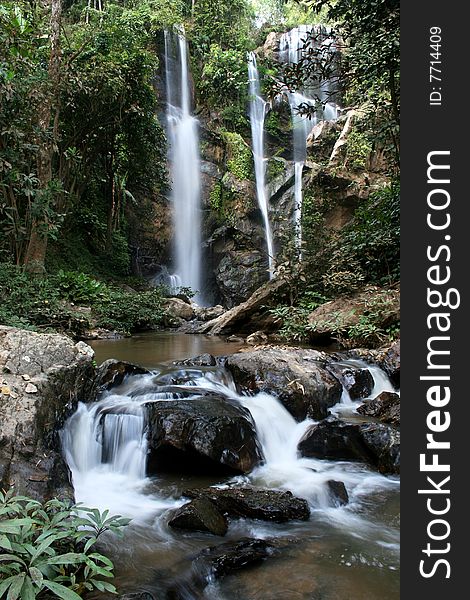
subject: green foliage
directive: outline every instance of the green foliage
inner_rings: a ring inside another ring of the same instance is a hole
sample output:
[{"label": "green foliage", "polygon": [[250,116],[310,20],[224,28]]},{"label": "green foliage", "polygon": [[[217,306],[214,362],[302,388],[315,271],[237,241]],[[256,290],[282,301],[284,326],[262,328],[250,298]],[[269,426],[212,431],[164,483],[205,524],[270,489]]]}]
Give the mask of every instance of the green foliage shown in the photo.
[{"label": "green foliage", "polygon": [[60,295],[64,298],[72,302],[79,304],[90,304],[106,297],[107,291],[107,286],[102,283],[83,273],[66,271],[60,270],[57,274],[56,278]]},{"label": "green foliage", "polygon": [[137,293],[131,293],[116,289],[109,290],[107,297],[95,305],[95,309],[97,324],[102,327],[128,333],[136,331],[154,328],[159,326],[163,323],[165,312],[162,305],[163,301],[162,291],[157,288],[148,291]]},{"label": "green foliage", "polygon": [[210,201],[210,206],[212,210],[217,212],[221,210],[222,206],[222,186],[220,182],[217,182],[214,186],[209,195]]},{"label": "green foliage", "polygon": [[267,173],[267,178],[268,182],[271,181],[282,174],[286,172],[286,166],[283,160],[277,160],[273,158],[268,162]]},{"label": "green foliage", "polygon": [[251,150],[240,134],[232,132],[226,132],[221,133],[227,148],[227,169],[241,181],[245,180],[252,179],[253,175],[253,160]]},{"label": "green foliage", "polygon": [[340,239],[341,252],[347,261],[355,260],[363,271],[367,282],[382,285],[397,281],[400,275],[400,186],[395,182],[371,194],[367,200],[356,210],[353,221],[344,230]]},{"label": "green foliage", "polygon": [[281,325],[279,333],[286,341],[304,342],[308,341],[311,328],[308,318],[312,311],[322,304],[327,301],[326,297],[320,294],[314,288],[308,287],[299,299],[296,306],[291,306],[281,305],[269,311],[274,317],[277,323]]},{"label": "green foliage", "polygon": [[94,547],[102,534],[108,531],[121,536],[122,530],[130,521],[119,516],[108,517],[108,510],[101,514],[98,510],[86,508],[55,499],[44,503],[22,496],[15,496],[11,492],[0,492],[0,546],[4,552],[0,556],[0,597],[5,597],[9,600],[32,600],[53,596],[68,600],[79,600],[84,593],[95,590],[105,592],[116,593],[116,589],[107,579],[114,578],[113,563],[105,556],[95,551]]},{"label": "green foliage", "polygon": [[[34,277],[26,273],[20,268],[8,263],[0,263],[0,324],[31,329],[59,329],[78,336],[93,326],[108,328],[124,333],[158,327],[164,320],[163,298],[162,291],[158,288],[140,292],[131,292],[112,287],[96,280],[87,274],[60,270],[57,274],[42,278]],[[74,304],[85,304],[91,308],[91,314],[77,308]]]},{"label": "green foliage", "polygon": [[355,129],[348,136],[346,144],[346,166],[353,170],[366,170],[370,156],[372,152],[372,145],[366,134]]},{"label": "green foliage", "polygon": [[215,108],[221,108],[232,107],[235,103],[239,105],[245,104],[248,78],[247,73],[246,54],[243,50],[230,49],[224,50],[216,44],[211,44],[208,55],[206,55],[199,88],[202,98],[208,106]]}]

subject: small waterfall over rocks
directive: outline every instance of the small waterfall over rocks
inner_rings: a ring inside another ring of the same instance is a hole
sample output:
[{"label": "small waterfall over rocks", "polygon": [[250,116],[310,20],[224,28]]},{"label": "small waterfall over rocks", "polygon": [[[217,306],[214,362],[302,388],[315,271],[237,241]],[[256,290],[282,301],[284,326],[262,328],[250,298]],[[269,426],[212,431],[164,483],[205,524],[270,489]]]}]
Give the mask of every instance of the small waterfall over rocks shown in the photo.
[{"label": "small waterfall over rocks", "polygon": [[[332,100],[334,89],[331,81],[326,80],[319,83],[315,81],[310,82],[303,90],[285,92],[291,109],[293,132],[293,158],[295,166],[295,198],[294,221],[296,245],[301,256],[302,233],[301,228],[301,218],[303,197],[302,182],[303,169],[306,161],[307,139],[316,124],[323,120],[337,120],[338,110],[336,105]],[[316,50],[320,54],[325,57],[333,53],[334,47],[330,29],[322,25],[301,25],[283,34],[280,41],[279,54],[280,61],[288,65],[297,65],[302,58],[302,54],[310,49]],[[307,116],[299,113],[299,106],[315,108],[315,112]]]},{"label": "small waterfall over rocks", "polygon": [[257,65],[256,56],[252,51],[248,57],[249,93],[250,98],[249,109],[252,137],[252,147],[255,170],[256,188],[257,199],[263,218],[266,238],[270,280],[273,276],[274,260],[273,238],[269,218],[268,199],[266,189],[266,162],[264,146],[264,127],[266,112],[266,102],[261,96],[259,75]]},{"label": "small waterfall over rocks", "polygon": [[[188,68],[187,43],[183,27],[165,32],[165,64],[167,107],[167,125],[169,141],[169,155],[172,183],[173,220],[175,236],[174,247],[175,276],[180,286],[189,287],[196,292],[201,291],[201,183],[198,122],[191,113],[190,77]],[[200,294],[196,294],[195,300],[201,302]]]}]

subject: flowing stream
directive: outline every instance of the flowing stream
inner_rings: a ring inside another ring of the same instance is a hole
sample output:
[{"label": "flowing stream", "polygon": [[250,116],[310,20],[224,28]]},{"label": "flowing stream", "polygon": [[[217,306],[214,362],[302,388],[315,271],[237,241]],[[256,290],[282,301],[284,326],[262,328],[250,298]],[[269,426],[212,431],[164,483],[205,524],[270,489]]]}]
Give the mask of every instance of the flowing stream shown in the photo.
[{"label": "flowing stream", "polygon": [[[230,373],[221,367],[184,367],[162,366],[148,374],[128,377],[121,385],[108,391],[95,403],[81,404],[66,424],[62,433],[63,450],[72,472],[76,500],[87,505],[131,517],[133,521],[127,529],[125,543],[109,540],[110,550],[117,565],[118,583],[124,591],[137,588],[162,593],[170,580],[178,579],[189,567],[191,558],[204,547],[218,543],[219,538],[201,533],[172,531],[167,525],[168,511],[184,503],[180,493],[187,488],[213,484],[226,485],[237,483],[287,490],[309,502],[312,513],[309,522],[294,522],[281,525],[244,519],[232,521],[226,538],[231,539],[247,536],[295,541],[279,558],[271,559],[258,568],[209,585],[201,598],[238,598],[264,600],[271,598],[308,599],[316,596],[327,599],[375,600],[396,598],[398,587],[399,541],[398,522],[398,478],[380,475],[361,463],[302,458],[298,455],[297,444],[312,421],[297,422],[274,396],[264,393],[249,396],[238,394]],[[146,424],[146,404],[183,398],[188,403],[207,391],[246,407],[252,416],[265,462],[247,475],[234,477],[177,475],[146,476],[147,435]],[[349,504],[341,507],[332,506],[327,487],[327,480],[343,481],[349,494]],[[391,384],[381,370],[373,375],[377,389]]]},{"label": "flowing stream", "polygon": [[249,113],[252,136],[252,143],[253,157],[255,169],[256,191],[258,203],[263,217],[267,248],[269,271],[270,280],[273,276],[274,258],[274,254],[272,233],[269,218],[268,201],[266,189],[266,163],[264,143],[264,127],[266,112],[266,102],[261,96],[259,75],[257,65],[256,55],[252,51],[248,57],[249,94],[250,98],[249,107]]},{"label": "flowing stream", "polygon": [[[165,64],[167,107],[167,124],[169,140],[169,156],[172,180],[173,219],[175,236],[174,251],[176,272],[174,281],[199,293],[201,289],[201,218],[200,214],[201,186],[198,122],[191,113],[191,91],[188,67],[187,44],[184,29],[180,28],[165,32]],[[201,303],[201,298],[196,296],[195,301]]]}]

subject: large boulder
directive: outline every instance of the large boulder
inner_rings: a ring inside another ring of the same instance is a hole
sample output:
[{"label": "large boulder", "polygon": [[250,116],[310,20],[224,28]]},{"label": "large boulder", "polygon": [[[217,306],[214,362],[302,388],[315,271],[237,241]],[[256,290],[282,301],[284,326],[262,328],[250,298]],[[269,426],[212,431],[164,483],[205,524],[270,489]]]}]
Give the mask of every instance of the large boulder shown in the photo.
[{"label": "large boulder", "polygon": [[357,412],[362,415],[376,418],[385,423],[396,425],[400,425],[400,397],[398,394],[391,392],[382,392],[381,394],[372,400],[366,402],[357,408]]},{"label": "large boulder", "polygon": [[95,371],[93,364],[93,350],[83,342],[76,343],[64,335],[38,333],[0,326],[0,485],[5,489],[13,485],[18,494],[24,494],[42,500],[58,495],[64,497],[74,497],[70,482],[68,469],[62,457],[59,432],[68,416],[73,413],[79,400],[88,400]]},{"label": "large boulder", "polygon": [[292,492],[248,487],[239,487],[221,488],[211,487],[209,488],[185,490],[184,495],[190,498],[207,499],[214,503],[221,512],[231,517],[256,519],[280,523],[295,520],[309,520],[310,510],[306,500],[293,496]]},{"label": "large boulder", "polygon": [[276,395],[286,408],[297,420],[301,421],[308,417],[315,419],[321,419],[327,417],[328,409],[339,401],[342,393],[342,387],[339,381],[329,373],[325,366],[328,360],[327,355],[316,350],[281,347],[263,347],[249,352],[240,352],[228,357],[225,364],[226,368],[232,373],[235,381],[241,390],[247,392],[264,392]]},{"label": "large boulder", "polygon": [[172,297],[165,299],[163,305],[164,309],[169,316],[175,319],[181,319],[187,321],[195,318],[195,311],[192,305],[179,298]]},{"label": "large boulder", "polygon": [[350,328],[357,325],[361,320],[370,316],[373,311],[374,326],[384,329],[399,322],[400,318],[400,291],[394,288],[380,288],[373,286],[368,286],[356,292],[339,297],[318,307],[310,314],[308,319],[310,326],[310,337],[312,341],[323,342],[330,340],[340,332],[344,334]]},{"label": "large boulder", "polygon": [[229,249],[220,261],[215,272],[217,285],[226,306],[230,308],[234,307],[247,300],[267,279],[267,268],[265,255],[260,251],[256,249]]},{"label": "large boulder", "polygon": [[328,418],[320,423],[313,425],[307,430],[298,446],[301,456],[337,460],[357,460],[369,463],[383,473],[399,473],[400,467],[400,431],[394,427],[382,424],[374,423],[353,424],[332,418]]},{"label": "large boulder", "polygon": [[379,366],[385,371],[396,388],[400,388],[400,339],[391,344],[388,348],[382,351],[378,358]]},{"label": "large boulder", "polygon": [[187,400],[162,401],[147,404],[148,438],[149,455],[148,462],[148,472],[153,473],[163,470],[206,473],[248,473],[263,459],[258,445],[255,429],[250,413],[244,408],[216,395],[209,395]]}]

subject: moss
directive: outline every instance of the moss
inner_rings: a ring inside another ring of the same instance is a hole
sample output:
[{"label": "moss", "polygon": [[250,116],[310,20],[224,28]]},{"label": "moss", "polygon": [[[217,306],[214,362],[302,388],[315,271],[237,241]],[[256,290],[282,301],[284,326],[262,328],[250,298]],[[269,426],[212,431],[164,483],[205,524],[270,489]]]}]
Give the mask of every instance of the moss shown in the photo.
[{"label": "moss", "polygon": [[231,132],[224,131],[222,136],[226,144],[227,156],[226,164],[228,171],[232,173],[238,180],[248,180],[253,178],[253,163],[252,154],[250,149],[240,134]]},{"label": "moss", "polygon": [[346,163],[348,167],[354,170],[361,170],[366,168],[372,151],[372,145],[365,133],[354,129],[348,136],[346,144]]},{"label": "moss", "polygon": [[286,169],[285,164],[282,160],[271,159],[268,163],[267,176],[267,181],[271,181],[275,179],[280,175],[284,173]]},{"label": "moss", "polygon": [[212,189],[209,196],[211,209],[218,212],[222,209],[222,186],[220,182],[217,182]]}]

